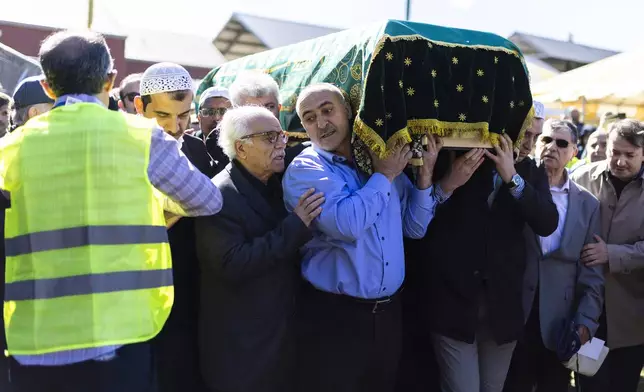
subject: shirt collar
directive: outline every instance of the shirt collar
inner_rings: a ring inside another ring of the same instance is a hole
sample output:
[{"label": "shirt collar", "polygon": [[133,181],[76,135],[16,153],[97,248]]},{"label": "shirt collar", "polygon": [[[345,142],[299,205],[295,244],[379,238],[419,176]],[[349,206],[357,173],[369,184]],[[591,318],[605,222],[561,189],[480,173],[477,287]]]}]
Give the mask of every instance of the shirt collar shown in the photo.
[{"label": "shirt collar", "polygon": [[567,172],[567,170],[564,170],[565,181],[563,185],[561,187],[553,186],[552,185],[549,190],[563,193],[569,193],[570,189],[570,178]]},{"label": "shirt collar", "polygon": [[74,104],[79,103],[94,103],[99,104],[105,107],[102,101],[94,96],[85,94],[66,94],[68,95],[63,95],[57,98],[54,104],[54,107],[65,106]]},{"label": "shirt collar", "polygon": [[347,159],[343,157],[328,151],[326,151],[320,148],[316,145],[313,145],[313,149],[324,159],[334,164],[341,163],[341,164],[345,164],[347,163]]}]

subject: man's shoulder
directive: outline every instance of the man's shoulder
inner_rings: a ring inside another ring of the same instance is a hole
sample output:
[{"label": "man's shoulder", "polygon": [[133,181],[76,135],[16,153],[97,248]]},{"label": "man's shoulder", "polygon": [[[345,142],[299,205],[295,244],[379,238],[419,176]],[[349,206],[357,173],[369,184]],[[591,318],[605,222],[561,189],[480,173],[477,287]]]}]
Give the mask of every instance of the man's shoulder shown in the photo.
[{"label": "man's shoulder", "polygon": [[599,207],[599,200],[588,190],[583,186],[571,180],[570,185],[571,191],[575,190],[579,192],[579,196],[583,201],[587,203],[587,205],[593,209]]},{"label": "man's shoulder", "polygon": [[601,172],[605,171],[607,166],[605,161],[598,161],[600,162],[589,163],[578,168],[570,175],[571,179],[578,184],[580,184],[583,186],[587,186],[592,179],[597,177]]},{"label": "man's shoulder", "polygon": [[285,173],[285,177],[292,173],[299,172],[312,169],[315,170],[320,170],[326,167],[324,159],[313,147],[307,147],[302,150],[293,160],[287,168]]}]

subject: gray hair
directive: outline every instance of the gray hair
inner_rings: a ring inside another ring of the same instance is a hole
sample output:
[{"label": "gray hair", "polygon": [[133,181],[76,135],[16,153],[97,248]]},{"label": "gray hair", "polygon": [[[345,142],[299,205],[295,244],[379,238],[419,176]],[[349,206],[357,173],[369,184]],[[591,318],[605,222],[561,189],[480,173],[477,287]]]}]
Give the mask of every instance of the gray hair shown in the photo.
[{"label": "gray hair", "polygon": [[259,106],[239,106],[226,111],[219,125],[219,129],[218,144],[231,161],[236,158],[236,142],[242,138],[252,133],[248,122],[257,117],[265,116],[274,119],[274,115],[266,108]]},{"label": "gray hair", "polygon": [[240,74],[229,88],[229,93],[231,102],[234,107],[243,106],[245,97],[262,97],[270,95],[274,96],[279,103],[280,98],[279,95],[279,87],[276,81],[269,75],[265,73],[256,71],[247,71]]},{"label": "gray hair", "polygon": [[88,31],[74,32],[62,31],[50,35],[42,44],[39,54],[41,66],[47,82],[56,96],[68,94],[85,94],[94,95],[100,93],[109,76],[113,69],[113,60],[103,35]]},{"label": "gray hair", "polygon": [[576,144],[579,138],[578,134],[578,130],[576,126],[572,122],[565,120],[552,119],[548,119],[543,125],[543,129],[549,129],[554,130],[561,129],[565,130],[570,133],[572,142]]},{"label": "gray hair", "polygon": [[301,119],[301,105],[304,99],[308,97],[311,93],[323,91],[327,91],[332,92],[338,95],[347,108],[349,115],[351,115],[350,105],[346,101],[345,97],[341,90],[336,86],[330,83],[316,83],[308,86],[303,89],[299,94],[296,103],[296,112]]}]

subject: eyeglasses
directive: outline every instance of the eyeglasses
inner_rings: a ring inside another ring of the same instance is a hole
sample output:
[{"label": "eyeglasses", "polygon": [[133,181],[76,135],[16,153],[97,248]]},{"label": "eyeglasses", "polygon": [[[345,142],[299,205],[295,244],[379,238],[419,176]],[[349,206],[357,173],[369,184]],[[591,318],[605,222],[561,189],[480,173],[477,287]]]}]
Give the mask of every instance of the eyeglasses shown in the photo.
[{"label": "eyeglasses", "polygon": [[122,101],[126,99],[131,102],[133,102],[136,97],[140,95],[138,92],[132,92],[120,97]]},{"label": "eyeglasses", "polygon": [[226,113],[227,109],[228,108],[204,108],[199,110],[199,113],[204,117],[218,116],[222,116]]},{"label": "eyeglasses", "polygon": [[264,137],[269,143],[274,144],[280,139],[285,145],[288,140],[288,134],[284,131],[269,131],[249,135],[239,138],[242,140],[257,137]]},{"label": "eyeglasses", "polygon": [[566,140],[562,139],[553,139],[552,137],[546,136],[542,136],[541,138],[541,142],[546,145],[547,145],[555,141],[556,146],[559,148],[565,149],[569,146],[570,142]]}]

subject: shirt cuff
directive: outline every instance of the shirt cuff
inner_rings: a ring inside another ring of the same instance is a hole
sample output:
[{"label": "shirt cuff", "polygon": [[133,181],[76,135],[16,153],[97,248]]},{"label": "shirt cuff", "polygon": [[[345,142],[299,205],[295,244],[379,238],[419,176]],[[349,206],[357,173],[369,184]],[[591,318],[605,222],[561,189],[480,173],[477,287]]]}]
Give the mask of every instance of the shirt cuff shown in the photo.
[{"label": "shirt cuff", "polygon": [[523,178],[519,176],[518,179],[518,184],[516,187],[509,189],[510,194],[516,199],[522,198],[525,187],[525,182]]},{"label": "shirt cuff", "polygon": [[451,192],[447,193],[443,191],[440,185],[441,184],[435,184],[433,187],[433,191],[435,199],[438,204],[441,204],[445,202],[450,198],[453,193],[454,192]]},{"label": "shirt cuff", "polygon": [[365,185],[365,186],[378,192],[384,195],[386,200],[388,201],[390,197],[390,193],[392,188],[392,183],[390,183],[388,179],[383,174],[379,173],[373,173]]},{"label": "shirt cuff", "polygon": [[430,210],[435,205],[436,201],[434,195],[433,186],[430,186],[429,188],[422,190],[419,189],[414,186],[411,195],[411,199],[413,203],[425,209]]}]

